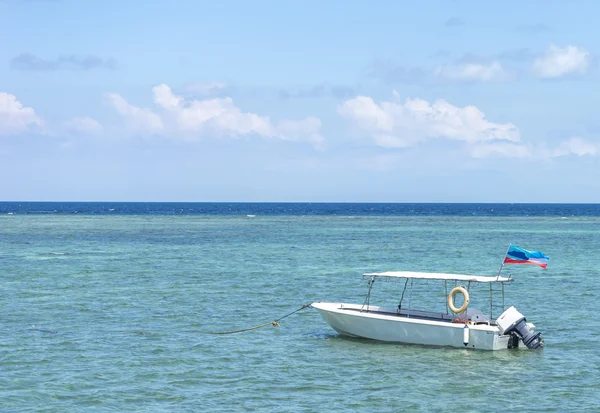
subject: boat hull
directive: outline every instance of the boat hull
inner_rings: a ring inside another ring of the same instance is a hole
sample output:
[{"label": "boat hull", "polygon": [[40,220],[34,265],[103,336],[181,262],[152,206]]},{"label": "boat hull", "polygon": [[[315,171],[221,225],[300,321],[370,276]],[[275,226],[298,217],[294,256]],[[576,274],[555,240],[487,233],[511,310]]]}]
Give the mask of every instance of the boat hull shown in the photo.
[{"label": "boat hull", "polygon": [[[452,317],[448,315],[417,311],[411,311],[408,316],[406,309],[400,314],[378,307],[370,306],[368,311],[361,311],[362,306],[354,304],[338,303],[312,303],[312,307],[317,309],[326,322],[335,330],[342,335],[391,342],[487,350],[507,350],[510,336],[501,334],[497,326],[484,324],[468,325],[457,323],[452,323]],[[521,342],[518,348],[524,348]]]}]

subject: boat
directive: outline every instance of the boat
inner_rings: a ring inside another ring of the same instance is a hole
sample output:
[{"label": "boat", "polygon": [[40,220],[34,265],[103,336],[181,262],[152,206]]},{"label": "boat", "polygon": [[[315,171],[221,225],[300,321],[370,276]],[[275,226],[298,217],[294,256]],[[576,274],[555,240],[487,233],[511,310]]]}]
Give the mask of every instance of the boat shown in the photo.
[{"label": "boat", "polygon": [[[363,304],[354,304],[338,302],[313,302],[310,306],[318,310],[325,321],[341,335],[387,342],[453,347],[483,350],[531,349],[541,349],[545,346],[540,332],[535,332],[535,325],[527,321],[525,316],[513,306],[505,307],[505,284],[514,282],[514,278],[499,276],[504,264],[533,264],[546,268],[549,258],[537,251],[528,251],[510,244],[497,276],[487,276],[426,272],[394,271],[365,273],[361,276],[367,280],[368,290]],[[421,282],[435,280],[442,281],[446,299],[446,311],[427,311],[410,308],[414,282]],[[383,280],[390,281],[405,281],[398,307],[393,308],[370,305],[371,292],[375,283]],[[489,314],[484,314],[482,309],[469,308],[471,287],[476,284],[489,284]],[[408,307],[403,306],[406,291],[410,284]],[[457,307],[455,299],[457,295],[463,295],[463,304]],[[497,318],[493,317],[494,309],[501,309]],[[448,294],[449,282],[453,288]]]}]

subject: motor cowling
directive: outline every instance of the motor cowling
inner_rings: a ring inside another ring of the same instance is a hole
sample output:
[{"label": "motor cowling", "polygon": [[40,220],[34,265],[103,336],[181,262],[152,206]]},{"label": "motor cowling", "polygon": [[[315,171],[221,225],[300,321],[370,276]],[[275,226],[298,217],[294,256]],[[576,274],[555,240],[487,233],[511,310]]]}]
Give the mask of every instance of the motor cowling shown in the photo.
[{"label": "motor cowling", "polygon": [[511,305],[505,312],[500,315],[496,321],[502,335],[503,334],[510,334],[515,335],[520,338],[529,349],[539,349],[543,348],[543,340],[540,332],[536,333],[531,331],[526,322],[526,318],[521,313],[517,311],[515,307]]}]

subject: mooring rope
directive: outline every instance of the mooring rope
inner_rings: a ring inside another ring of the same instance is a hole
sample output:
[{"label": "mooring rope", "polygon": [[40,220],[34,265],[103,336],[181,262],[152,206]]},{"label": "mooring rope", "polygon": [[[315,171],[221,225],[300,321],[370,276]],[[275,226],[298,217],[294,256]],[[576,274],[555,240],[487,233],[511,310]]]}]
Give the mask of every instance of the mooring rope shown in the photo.
[{"label": "mooring rope", "polygon": [[244,329],[231,331],[219,332],[207,332],[208,334],[219,335],[231,334],[243,332],[253,330],[264,327],[268,325],[272,325],[275,327],[280,327],[279,321],[300,311],[311,307],[311,304],[306,304],[301,307],[275,320],[268,322],[252,327]]}]

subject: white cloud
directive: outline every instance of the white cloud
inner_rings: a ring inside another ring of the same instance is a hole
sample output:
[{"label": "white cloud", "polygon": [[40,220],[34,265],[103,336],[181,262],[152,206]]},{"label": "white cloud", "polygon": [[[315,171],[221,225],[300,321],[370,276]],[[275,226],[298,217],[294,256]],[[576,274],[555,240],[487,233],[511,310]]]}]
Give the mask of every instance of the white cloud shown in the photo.
[{"label": "white cloud", "polygon": [[153,112],[149,109],[139,108],[130,104],[118,94],[113,93],[107,95],[108,101],[125,120],[130,128],[139,132],[154,133],[160,133],[163,129],[163,122],[160,116]]},{"label": "white cloud", "polygon": [[338,106],[338,113],[343,117],[351,121],[356,127],[365,132],[374,140],[377,145],[384,147],[406,147],[415,146],[421,142],[436,138],[467,142],[469,144],[507,142],[515,144],[520,144],[520,132],[512,123],[501,124],[488,121],[480,110],[474,106],[468,106],[461,108],[452,105],[444,100],[437,100],[433,104],[421,99],[406,99],[405,103],[384,101],[379,104],[375,103],[370,97],[361,96],[346,101]]},{"label": "white cloud", "polygon": [[510,75],[502,66],[498,61],[493,61],[489,63],[464,63],[455,65],[443,66],[438,66],[435,70],[435,75],[441,78],[468,82],[475,81],[487,82],[492,81],[500,81],[508,79]]},{"label": "white cloud", "polygon": [[553,153],[553,155],[556,157],[574,154],[578,156],[590,155],[595,156],[598,151],[598,146],[592,143],[586,141],[581,138],[577,137],[572,137],[567,140],[560,143]]},{"label": "white cloud", "polygon": [[600,147],[595,144],[578,137],[571,137],[570,139],[563,141],[553,149],[548,148],[545,144],[540,144],[536,145],[507,142],[480,143],[473,145],[469,148],[471,155],[475,158],[483,158],[497,155],[509,157],[526,158],[534,158],[540,160],[548,160],[552,158],[571,155],[582,156],[586,155],[595,156],[599,151]]},{"label": "white cloud", "polygon": [[573,73],[583,74],[587,71],[591,58],[590,53],[584,49],[573,46],[559,47],[551,44],[544,54],[534,60],[532,67],[533,73],[537,76],[543,78],[554,78]]},{"label": "white cloud", "polygon": [[33,109],[29,107],[24,107],[17,99],[14,95],[2,92],[0,92],[0,135],[10,135],[24,132],[32,125],[42,126],[43,122],[35,113]]},{"label": "white cloud", "polygon": [[152,89],[154,97],[154,103],[159,106],[165,109],[171,110],[175,110],[179,108],[183,105],[183,98],[175,96],[167,85],[163,84],[156,86]]},{"label": "white cloud", "polygon": [[137,124],[145,124],[147,129],[151,131],[161,131],[164,125],[165,132],[172,132],[174,136],[184,135],[187,139],[197,139],[207,136],[215,136],[236,137],[252,135],[291,141],[309,141],[317,147],[324,146],[324,140],[320,133],[321,123],[319,119],[313,117],[309,117],[302,120],[284,120],[273,124],[268,116],[262,116],[252,113],[244,113],[236,106],[230,97],[219,98],[195,99],[188,99],[174,94],[169,86],[163,84],[153,87],[154,102],[161,110],[161,116],[146,109],[141,109],[128,104],[120,95],[111,95],[113,104],[119,113],[129,120],[135,119]]},{"label": "white cloud", "polygon": [[103,126],[94,119],[90,117],[85,116],[83,117],[76,117],[64,122],[64,126],[68,131],[76,133],[88,134],[92,135],[101,133],[103,130]]}]

